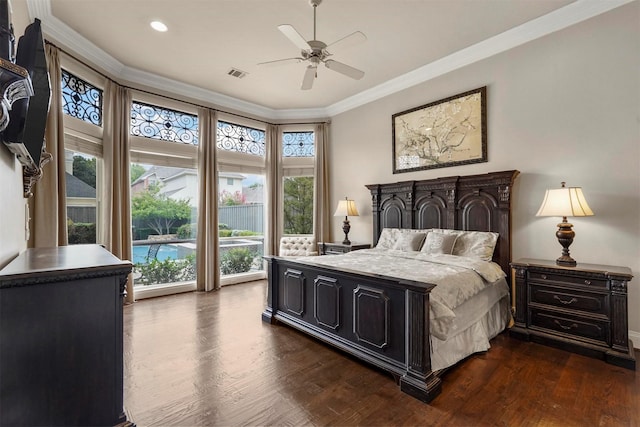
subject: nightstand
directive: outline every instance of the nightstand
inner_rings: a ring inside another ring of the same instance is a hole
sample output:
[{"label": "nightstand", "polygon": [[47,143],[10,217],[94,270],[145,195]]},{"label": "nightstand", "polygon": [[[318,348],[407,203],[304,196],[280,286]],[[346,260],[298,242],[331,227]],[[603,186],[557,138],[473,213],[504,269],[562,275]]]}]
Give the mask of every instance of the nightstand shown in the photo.
[{"label": "nightstand", "polygon": [[364,249],[368,249],[372,246],[369,244],[360,244],[352,243],[349,245],[341,243],[335,242],[332,243],[328,242],[319,242],[318,245],[318,251],[320,255],[331,255],[342,254],[357,250]]},{"label": "nightstand", "polygon": [[636,365],[633,343],[628,338],[627,284],[633,277],[630,269],[625,267],[577,263],[575,267],[559,266],[554,261],[530,259],[522,259],[511,264],[514,277],[515,305],[515,325],[510,330],[511,336],[544,344],[604,360],[608,363],[634,370]]}]

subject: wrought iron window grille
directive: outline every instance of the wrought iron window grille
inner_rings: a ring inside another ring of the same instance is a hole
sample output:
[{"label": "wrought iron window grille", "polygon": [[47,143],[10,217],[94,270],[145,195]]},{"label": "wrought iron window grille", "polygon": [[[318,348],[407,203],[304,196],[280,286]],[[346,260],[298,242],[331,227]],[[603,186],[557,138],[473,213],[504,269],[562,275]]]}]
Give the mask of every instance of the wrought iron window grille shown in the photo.
[{"label": "wrought iron window grille", "polygon": [[315,157],[314,131],[309,131],[307,132],[283,132],[283,157]]},{"label": "wrought iron window grille", "polygon": [[217,148],[223,150],[249,154],[265,157],[265,131],[218,120],[217,133]]},{"label": "wrought iron window grille", "polygon": [[78,77],[62,69],[62,79],[61,83],[62,87],[63,109],[63,113],[84,121],[98,126],[102,126],[102,121],[103,91]]},{"label": "wrought iron window grille", "polygon": [[198,116],[161,107],[134,101],[132,103],[130,135],[137,136],[177,143],[198,145]]}]

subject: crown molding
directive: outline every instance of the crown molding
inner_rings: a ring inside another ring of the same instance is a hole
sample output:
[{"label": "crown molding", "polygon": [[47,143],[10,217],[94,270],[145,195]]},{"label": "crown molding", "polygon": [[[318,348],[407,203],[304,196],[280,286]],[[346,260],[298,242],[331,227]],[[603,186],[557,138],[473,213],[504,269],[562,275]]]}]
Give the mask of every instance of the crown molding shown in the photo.
[{"label": "crown molding", "polygon": [[72,52],[110,73],[112,78],[121,78],[133,83],[184,96],[207,103],[273,120],[289,120],[312,119],[331,117],[440,76],[455,70],[503,52],[528,42],[555,32],[637,0],[578,0],[564,7],[421,67],[326,107],[307,109],[273,109],[143,71],[124,65],[51,14],[51,0],[27,0],[30,19],[39,18],[42,22],[43,31],[47,36],[69,48]]},{"label": "crown molding", "polygon": [[587,0],[579,0],[564,7],[461,50],[445,57],[348,98],[327,107],[327,114],[331,117],[432,79],[487,58],[563,29],[588,19],[637,0],[613,0],[609,1]]}]

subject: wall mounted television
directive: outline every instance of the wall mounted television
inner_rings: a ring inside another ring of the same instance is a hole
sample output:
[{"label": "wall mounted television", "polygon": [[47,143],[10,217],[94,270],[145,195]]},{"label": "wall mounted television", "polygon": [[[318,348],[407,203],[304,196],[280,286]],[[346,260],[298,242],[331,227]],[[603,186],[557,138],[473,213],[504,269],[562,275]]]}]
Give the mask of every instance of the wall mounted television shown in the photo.
[{"label": "wall mounted television", "polygon": [[0,88],[2,99],[2,108],[0,122],[0,139],[17,157],[23,167],[24,194],[27,198],[31,193],[31,188],[42,174],[42,167],[52,156],[44,151],[45,145],[44,137],[51,95],[51,89],[40,19],[36,19],[25,29],[24,34],[19,40],[15,60],[12,56],[13,48],[13,31],[8,14],[7,0],[0,0],[0,69]]}]

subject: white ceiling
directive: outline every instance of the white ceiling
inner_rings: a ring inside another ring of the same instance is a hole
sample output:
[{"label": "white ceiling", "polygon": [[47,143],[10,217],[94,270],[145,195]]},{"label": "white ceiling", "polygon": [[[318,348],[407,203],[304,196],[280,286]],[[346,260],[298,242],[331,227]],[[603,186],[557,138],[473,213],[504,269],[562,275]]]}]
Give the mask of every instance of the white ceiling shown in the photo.
[{"label": "white ceiling", "polygon": [[[332,115],[508,49],[611,9],[629,1],[569,0],[324,0],[317,10],[317,39],[329,44],[355,31],[362,31],[368,37],[365,43],[334,52],[331,58],[365,71],[362,80],[354,80],[321,66],[313,88],[307,92],[299,89],[307,63],[297,63],[276,67],[258,67],[256,63],[300,55],[299,50],[276,27],[281,24],[292,24],[308,41],[313,37],[313,9],[307,0],[11,0],[15,10],[20,10],[19,3],[27,2],[29,19],[41,18],[46,38],[119,78],[270,118],[294,118]],[[151,20],[162,20],[170,29],[165,33],[157,33],[148,26]],[[226,74],[233,67],[249,73],[240,80]]]}]

